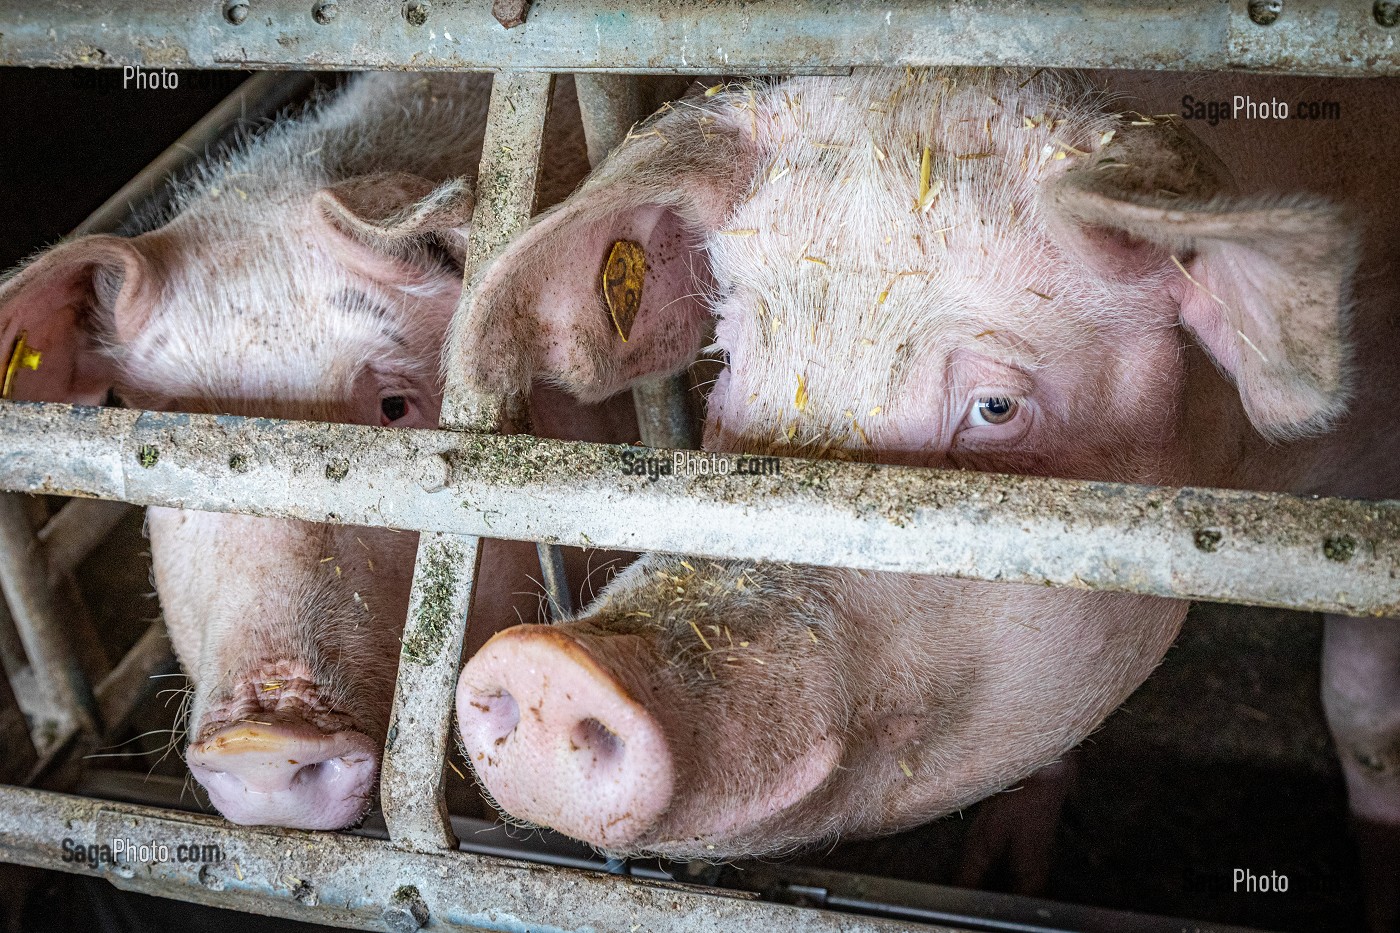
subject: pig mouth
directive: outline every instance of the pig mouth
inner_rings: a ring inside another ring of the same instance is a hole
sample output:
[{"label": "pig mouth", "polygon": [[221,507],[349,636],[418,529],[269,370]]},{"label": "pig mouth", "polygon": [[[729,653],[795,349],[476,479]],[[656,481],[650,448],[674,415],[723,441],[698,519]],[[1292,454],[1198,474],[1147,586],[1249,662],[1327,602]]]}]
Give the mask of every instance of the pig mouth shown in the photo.
[{"label": "pig mouth", "polygon": [[381,739],[350,716],[327,708],[311,682],[289,679],[245,684],[206,713],[185,755],[190,771],[218,811],[232,823],[308,829],[342,829],[358,824],[370,810],[376,795]]},{"label": "pig mouth", "polygon": [[362,732],[344,729],[327,732],[285,715],[272,719],[246,719],[221,729],[186,749],[186,759],[193,775],[208,793],[211,802],[229,821],[244,825],[268,825],[307,829],[342,829],[360,823],[372,804],[378,773],[378,744]]}]

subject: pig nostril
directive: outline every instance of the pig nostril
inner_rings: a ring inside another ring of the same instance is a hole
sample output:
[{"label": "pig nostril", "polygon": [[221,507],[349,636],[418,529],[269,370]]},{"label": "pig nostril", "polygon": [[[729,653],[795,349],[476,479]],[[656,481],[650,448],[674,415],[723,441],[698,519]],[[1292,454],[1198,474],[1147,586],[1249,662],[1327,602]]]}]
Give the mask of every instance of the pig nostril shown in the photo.
[{"label": "pig nostril", "polygon": [[328,770],[322,766],[326,763],[314,763],[300,767],[295,774],[291,782],[291,786],[310,784],[324,779]]},{"label": "pig nostril", "polygon": [[570,738],[573,750],[591,752],[595,762],[602,764],[612,763],[622,755],[624,743],[621,737],[595,718],[589,717],[578,723],[573,729]]},{"label": "pig nostril", "polygon": [[500,693],[488,695],[478,694],[472,698],[471,705],[481,714],[479,719],[493,745],[499,745],[505,741],[515,729],[520,719],[519,707],[513,695],[503,689]]}]

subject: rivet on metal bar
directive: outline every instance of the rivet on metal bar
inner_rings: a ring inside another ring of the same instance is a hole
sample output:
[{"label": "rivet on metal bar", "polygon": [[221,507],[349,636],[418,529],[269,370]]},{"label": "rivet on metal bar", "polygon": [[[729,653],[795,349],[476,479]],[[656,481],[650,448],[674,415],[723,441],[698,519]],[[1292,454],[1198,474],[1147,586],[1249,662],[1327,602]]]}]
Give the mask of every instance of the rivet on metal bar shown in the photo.
[{"label": "rivet on metal bar", "polygon": [[[443,784],[454,693],[479,556],[478,538],[426,532],[420,540],[381,780],[381,799],[392,842],[421,852],[455,847],[457,842],[448,819]],[[494,80],[478,180],[477,198],[465,264],[468,276],[486,257],[523,227],[534,208],[539,159],[553,82],[553,75],[498,74]],[[515,419],[514,400],[480,395],[471,390],[450,367],[441,421],[444,428],[479,433],[508,429]]]}]

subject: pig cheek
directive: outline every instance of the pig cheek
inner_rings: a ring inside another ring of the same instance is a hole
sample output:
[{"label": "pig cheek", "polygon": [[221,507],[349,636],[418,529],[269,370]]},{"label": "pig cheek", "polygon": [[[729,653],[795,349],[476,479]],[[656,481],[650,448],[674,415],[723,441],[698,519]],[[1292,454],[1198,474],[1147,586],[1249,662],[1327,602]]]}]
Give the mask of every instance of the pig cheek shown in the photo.
[{"label": "pig cheek", "polygon": [[761,835],[764,826],[774,821],[782,822],[787,810],[815,795],[835,772],[841,758],[842,746],[840,742],[828,736],[813,741],[808,751],[787,764],[763,791],[747,800],[713,799],[700,795],[695,796],[691,813],[681,810],[672,815],[675,826],[695,825],[700,831],[695,835],[703,841],[709,839],[717,842],[747,836],[751,834]]},{"label": "pig cheek", "polygon": [[154,579],[169,638],[178,660],[192,682],[197,683],[198,664],[204,641],[203,624],[198,614],[200,606],[207,603],[198,571],[199,535],[196,527],[189,523],[190,513],[179,509],[150,507],[147,514],[147,525],[152,557]]},{"label": "pig cheek", "polygon": [[717,378],[706,400],[706,416],[703,434],[702,447],[707,450],[723,451],[728,449],[733,437],[725,432],[726,425],[737,426],[737,419],[734,414],[728,410],[732,375],[729,369],[724,369]]}]

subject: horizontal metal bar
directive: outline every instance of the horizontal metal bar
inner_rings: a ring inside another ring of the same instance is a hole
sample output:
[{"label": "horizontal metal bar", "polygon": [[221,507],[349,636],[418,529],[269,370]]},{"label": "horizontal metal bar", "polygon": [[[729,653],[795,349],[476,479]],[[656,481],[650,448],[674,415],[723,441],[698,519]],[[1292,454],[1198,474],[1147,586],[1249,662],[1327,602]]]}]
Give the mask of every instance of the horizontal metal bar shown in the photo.
[{"label": "horizontal metal bar", "polygon": [[534,0],[526,24],[506,31],[494,19],[487,1],[461,3],[336,0],[317,18],[306,0],[228,0],[191,6],[184,0],[92,0],[46,5],[39,14],[27,0],[0,1],[0,65],[353,70],[362,69],[667,72],[701,74],[787,74],[842,70],[851,66],[1010,65],[1197,70],[1233,69],[1335,75],[1397,74],[1400,62],[1394,27],[1383,26],[1371,3],[1288,0],[1277,17],[1250,13],[1246,0],[1183,0],[1166,6],[1114,0],[1029,5],[977,0]]},{"label": "horizontal metal bar", "polygon": [[1365,502],[1234,491],[1164,488],[800,459],[778,459],[779,475],[740,475],[736,457],[684,452],[709,464],[705,473],[644,475],[645,455],[664,468],[674,463],[667,451],[513,437],[10,402],[0,405],[0,488],[122,499],[139,503],[639,551],[650,550],[1073,587],[1357,614],[1400,615],[1400,501]]},{"label": "horizontal metal bar", "polygon": [[[874,916],[1001,933],[1129,933],[1261,933],[1254,929],[1209,922],[1193,921],[1031,897],[867,875],[781,862],[748,861],[733,867],[697,862],[678,864],[649,859],[627,861],[621,874],[654,880],[700,882],[711,888],[757,894],[765,900]],[[462,851],[563,867],[605,872],[608,861],[584,844],[548,831],[519,832],[504,824],[453,815],[452,824]],[[129,771],[91,771],[76,789],[85,796],[146,806],[171,808],[184,812],[204,812],[182,779]],[[387,839],[382,825],[373,815],[352,834],[369,839]]]},{"label": "horizontal metal bar", "polygon": [[[746,894],[717,894],[694,886],[537,865],[455,851],[416,853],[352,835],[231,826],[219,818],[11,787],[0,794],[0,860],[56,870],[99,874],[120,888],[210,905],[358,929],[527,931],[672,929],[681,923],[694,933],[742,930],[878,933],[900,930],[953,931],[951,927],[922,925],[766,903]],[[72,853],[88,846],[112,845],[117,838],[133,845],[166,846],[169,861],[128,859],[93,864],[75,862]]]}]

